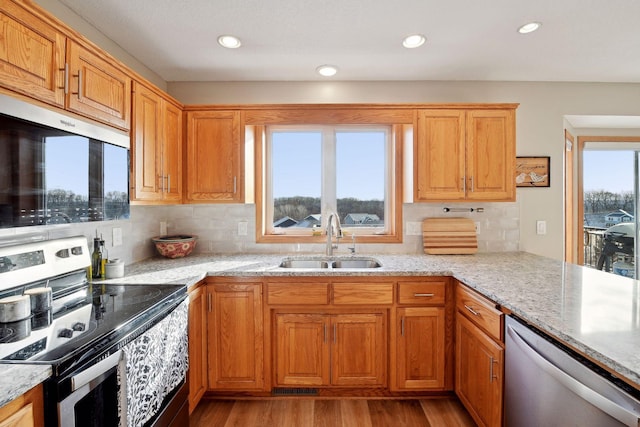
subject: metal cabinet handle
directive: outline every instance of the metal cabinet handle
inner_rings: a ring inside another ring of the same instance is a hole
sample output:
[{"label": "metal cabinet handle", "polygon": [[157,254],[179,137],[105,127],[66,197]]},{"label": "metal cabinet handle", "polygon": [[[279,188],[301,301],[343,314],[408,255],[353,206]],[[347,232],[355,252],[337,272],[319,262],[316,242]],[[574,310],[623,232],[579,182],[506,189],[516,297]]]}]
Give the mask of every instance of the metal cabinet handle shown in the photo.
[{"label": "metal cabinet handle", "polygon": [[77,77],[78,81],[78,91],[71,94],[77,94],[79,99],[80,99],[83,97],[82,88],[82,71],[81,69],[78,70],[78,74],[72,76]]},{"label": "metal cabinet handle", "polygon": [[64,74],[63,81],[63,85],[62,87],[58,87],[58,89],[64,89],[64,95],[68,94],[69,82],[69,66],[66,62],[64,68],[59,69],[60,72],[61,70]]},{"label": "metal cabinet handle", "polygon": [[405,334],[405,318],[403,315],[401,318],[401,336],[404,336]]},{"label": "metal cabinet handle", "polygon": [[494,359],[495,358],[491,356],[490,359],[490,382],[494,382],[493,381],[495,378],[497,381],[498,377],[494,374],[494,364],[498,363],[498,361]]},{"label": "metal cabinet handle", "polygon": [[327,331],[328,333],[328,328],[327,323],[324,323],[324,341],[326,344],[328,340]]},{"label": "metal cabinet handle", "polygon": [[462,177],[463,191],[463,193],[466,193],[466,175]]},{"label": "metal cabinet handle", "polygon": [[333,328],[333,340],[334,344],[337,343],[337,324],[334,323]]},{"label": "metal cabinet handle", "polygon": [[474,192],[474,177],[472,176],[470,177],[471,185],[471,192]]},{"label": "metal cabinet handle", "polygon": [[211,312],[212,312],[212,294],[210,293],[207,294],[208,300],[208,311]]},{"label": "metal cabinet handle", "polygon": [[237,191],[237,178],[235,175],[233,178],[233,193],[235,194]]},{"label": "metal cabinet handle", "polygon": [[413,297],[433,297],[436,295],[433,293],[414,293]]},{"label": "metal cabinet handle", "polygon": [[167,191],[170,192],[171,192],[171,177],[170,173],[167,177]]},{"label": "metal cabinet handle", "polygon": [[472,308],[472,307],[465,305],[464,306],[465,308],[473,314],[473,315],[478,316],[480,315],[480,313]]}]

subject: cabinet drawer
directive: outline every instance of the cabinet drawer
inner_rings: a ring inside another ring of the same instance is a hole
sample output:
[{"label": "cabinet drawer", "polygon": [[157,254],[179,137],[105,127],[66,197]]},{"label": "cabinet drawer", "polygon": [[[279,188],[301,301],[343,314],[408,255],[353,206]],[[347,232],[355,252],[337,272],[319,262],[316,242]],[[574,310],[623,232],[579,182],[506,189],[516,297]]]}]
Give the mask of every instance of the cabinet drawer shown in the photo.
[{"label": "cabinet drawer", "polygon": [[284,304],[306,305],[309,304],[328,304],[328,283],[282,283],[274,282],[268,284],[267,303],[271,305]]},{"label": "cabinet drawer", "polygon": [[347,282],[343,283],[333,283],[333,303],[337,305],[378,304],[392,304],[393,300],[393,282],[383,283],[378,283]]},{"label": "cabinet drawer", "polygon": [[457,310],[468,318],[476,325],[482,329],[498,341],[503,341],[502,334],[503,329],[502,325],[503,317],[503,313],[495,308],[495,304],[489,300],[462,285],[458,284],[456,288],[456,302]]},{"label": "cabinet drawer", "polygon": [[424,305],[445,305],[446,281],[444,280],[440,280],[436,281],[398,282],[398,303],[401,304]]}]

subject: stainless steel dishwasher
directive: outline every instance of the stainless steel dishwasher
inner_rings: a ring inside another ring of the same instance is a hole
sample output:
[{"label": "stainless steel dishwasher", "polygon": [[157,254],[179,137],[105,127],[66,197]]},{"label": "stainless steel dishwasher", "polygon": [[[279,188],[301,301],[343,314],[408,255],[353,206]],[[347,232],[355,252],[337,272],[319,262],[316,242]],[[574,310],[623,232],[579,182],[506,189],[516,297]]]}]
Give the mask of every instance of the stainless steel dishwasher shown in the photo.
[{"label": "stainless steel dishwasher", "polygon": [[514,317],[507,317],[505,325],[505,426],[510,427],[528,427],[577,426],[586,427],[631,426],[636,427],[640,426],[640,393],[610,375],[606,372],[546,335],[530,327]]}]

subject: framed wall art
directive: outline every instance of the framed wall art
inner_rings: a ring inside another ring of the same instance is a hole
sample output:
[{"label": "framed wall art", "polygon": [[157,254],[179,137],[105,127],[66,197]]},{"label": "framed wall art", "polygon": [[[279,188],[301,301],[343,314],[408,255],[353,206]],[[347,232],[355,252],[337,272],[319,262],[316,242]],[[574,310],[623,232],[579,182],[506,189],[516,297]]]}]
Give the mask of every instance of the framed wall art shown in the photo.
[{"label": "framed wall art", "polygon": [[550,187],[550,157],[548,156],[538,157],[529,156],[525,157],[516,157],[515,179],[517,187]]}]

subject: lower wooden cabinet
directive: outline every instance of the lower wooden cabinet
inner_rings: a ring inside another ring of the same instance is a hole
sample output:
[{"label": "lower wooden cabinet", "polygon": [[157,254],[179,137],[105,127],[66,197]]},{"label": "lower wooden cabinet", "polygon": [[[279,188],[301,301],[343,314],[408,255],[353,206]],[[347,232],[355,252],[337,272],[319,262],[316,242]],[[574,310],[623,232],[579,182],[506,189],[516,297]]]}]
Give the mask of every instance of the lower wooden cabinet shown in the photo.
[{"label": "lower wooden cabinet", "polygon": [[372,313],[341,313],[333,314],[311,313],[276,313],[275,318],[275,347],[276,386],[376,386],[383,386],[386,382],[387,345],[386,334],[386,315],[383,311]]},{"label": "lower wooden cabinet", "polygon": [[[502,425],[504,355],[504,347],[498,336],[493,336],[490,331],[482,328],[495,323],[490,321],[493,317],[500,323],[503,315],[494,309],[479,305],[478,296],[458,285],[458,307],[456,315],[456,351],[455,364],[456,374],[455,389],[456,393],[479,427],[497,427]],[[474,304],[468,303],[473,300],[478,301]],[[468,317],[466,312],[471,313]]]},{"label": "lower wooden cabinet", "polygon": [[43,389],[41,384],[40,384],[7,404],[0,408],[0,427],[34,427],[44,425]]},{"label": "lower wooden cabinet", "polygon": [[394,377],[392,383],[392,389],[399,390],[431,389],[444,389],[445,382],[445,307],[407,307],[396,309],[396,314],[395,337],[395,356]]},{"label": "lower wooden cabinet", "polygon": [[207,302],[208,390],[262,390],[264,386],[264,345],[262,291],[262,283],[209,283],[206,287]]},{"label": "lower wooden cabinet", "polygon": [[189,292],[189,328],[188,326],[189,341],[189,413],[192,413],[207,389],[207,360],[206,321],[206,309],[207,309],[204,284]]}]

